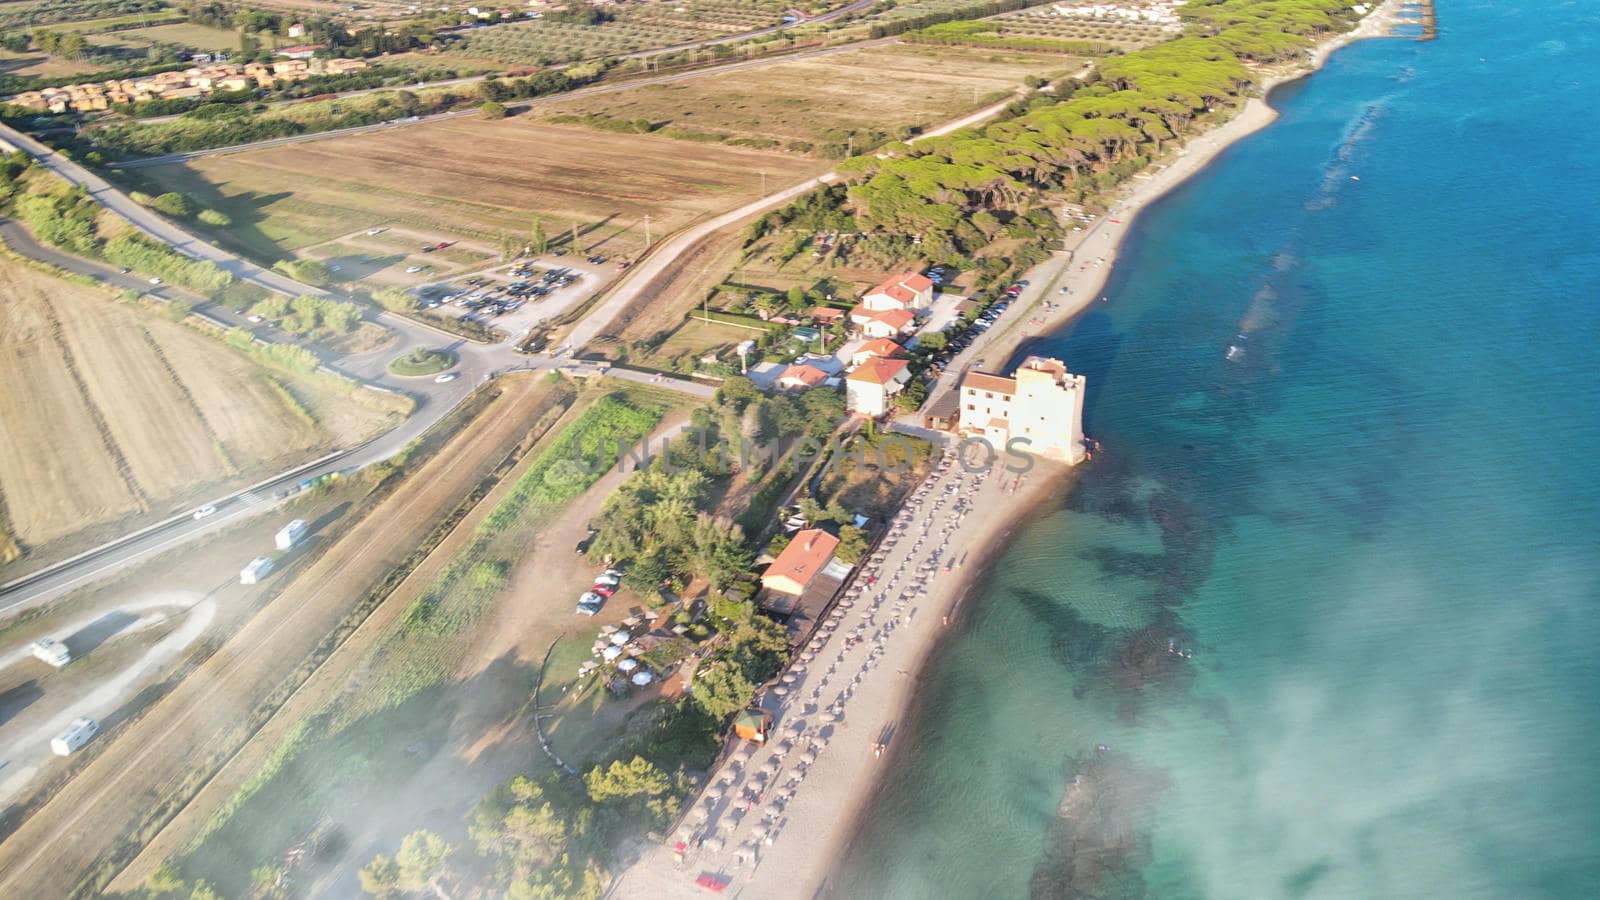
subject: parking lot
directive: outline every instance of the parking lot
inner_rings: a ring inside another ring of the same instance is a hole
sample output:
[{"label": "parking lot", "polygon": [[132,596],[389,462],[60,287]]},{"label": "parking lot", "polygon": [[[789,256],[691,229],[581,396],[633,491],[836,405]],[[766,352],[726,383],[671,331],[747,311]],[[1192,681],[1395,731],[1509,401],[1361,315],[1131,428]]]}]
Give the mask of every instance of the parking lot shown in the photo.
[{"label": "parking lot", "polygon": [[534,261],[520,260],[474,273],[470,276],[421,286],[416,291],[424,307],[497,328],[516,339],[540,323],[559,316],[591,296],[601,286],[607,273],[604,258],[599,264],[588,260],[573,264],[563,259]]}]

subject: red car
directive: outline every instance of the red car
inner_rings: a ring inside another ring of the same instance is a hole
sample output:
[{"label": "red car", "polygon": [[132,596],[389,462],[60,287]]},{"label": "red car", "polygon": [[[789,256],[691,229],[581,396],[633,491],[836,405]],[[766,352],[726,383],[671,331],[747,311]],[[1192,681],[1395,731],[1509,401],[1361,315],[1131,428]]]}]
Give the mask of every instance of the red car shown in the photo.
[{"label": "red car", "polygon": [[596,584],[589,589],[594,593],[607,598],[611,597],[616,592],[616,587],[600,584]]}]

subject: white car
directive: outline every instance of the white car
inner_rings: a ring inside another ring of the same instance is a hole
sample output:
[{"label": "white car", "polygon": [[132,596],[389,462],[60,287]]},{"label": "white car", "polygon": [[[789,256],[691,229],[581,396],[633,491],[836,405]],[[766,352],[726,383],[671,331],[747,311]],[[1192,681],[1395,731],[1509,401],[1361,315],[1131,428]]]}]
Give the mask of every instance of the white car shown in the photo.
[{"label": "white car", "polygon": [[419,265],[413,265],[406,268],[405,272],[409,274],[414,274],[422,271],[423,267]]},{"label": "white car", "polygon": [[152,285],[160,285],[163,283],[161,278],[157,277],[150,278],[148,283]]},{"label": "white car", "polygon": [[459,377],[459,373],[455,372],[450,372],[439,375],[434,379],[435,383],[443,384],[454,380]]},{"label": "white car", "polygon": [[218,509],[213,505],[205,505],[195,510],[192,514],[193,520],[202,520],[216,513]]},{"label": "white car", "polygon": [[366,233],[370,236],[374,236],[382,233],[386,229],[381,227],[369,228]]},{"label": "white car", "polygon": [[601,574],[595,578],[594,583],[602,586],[615,587],[619,585],[621,580],[619,576],[610,574]]},{"label": "white car", "polygon": [[265,319],[259,315],[251,315],[246,318],[251,324],[261,324]]}]

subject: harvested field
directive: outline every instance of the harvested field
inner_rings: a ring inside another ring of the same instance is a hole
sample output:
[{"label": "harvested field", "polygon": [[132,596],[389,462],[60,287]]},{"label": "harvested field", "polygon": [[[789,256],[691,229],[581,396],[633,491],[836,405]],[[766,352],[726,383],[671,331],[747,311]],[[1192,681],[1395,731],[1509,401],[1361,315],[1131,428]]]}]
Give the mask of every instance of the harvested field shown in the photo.
[{"label": "harvested field", "polygon": [[1052,77],[1078,70],[1083,60],[1056,55],[972,50],[963,48],[892,45],[834,54],[727,74],[583,97],[536,107],[537,114],[546,120],[594,116],[602,127],[606,120],[647,120],[661,133],[671,135],[675,129],[760,145],[839,155],[851,134],[857,135],[854,149],[859,152],[878,135],[896,138],[935,126],[994,101],[993,94],[1014,91],[1029,76]]},{"label": "harvested field", "polygon": [[[770,191],[817,173],[821,164],[788,155],[717,146],[696,145],[654,136],[607,134],[515,118],[496,122],[464,119],[202,159],[140,171],[163,190],[187,192],[203,205],[229,214],[234,226],[213,235],[221,243],[260,257],[275,257],[362,229],[383,226],[478,239],[498,248],[501,234],[525,235],[535,214],[559,247],[575,224],[582,234],[580,244],[614,256],[630,256],[643,248],[643,217],[648,214],[657,238],[702,216],[734,207],[759,195],[764,171]],[[414,244],[407,249],[414,264],[429,261]]]},{"label": "harvested field", "polygon": [[540,377],[510,377],[498,383],[504,392],[358,521],[341,529],[336,541],[284,586],[280,594],[137,720],[101,738],[107,746],[0,846],[0,892],[8,896],[60,896],[101,887],[255,730],[291,689],[310,675],[314,650],[332,635],[345,633],[373,587],[410,558],[415,550],[518,442],[554,399],[549,383]]},{"label": "harvested field", "polygon": [[99,526],[127,526],[137,515],[170,513],[230,486],[285,468],[337,445],[355,443],[390,422],[390,417],[309,382],[268,373],[226,345],[159,316],[112,300],[108,294],[67,282],[9,260],[0,259],[0,365],[9,376],[0,400],[0,489],[8,531],[26,547],[36,547]]}]

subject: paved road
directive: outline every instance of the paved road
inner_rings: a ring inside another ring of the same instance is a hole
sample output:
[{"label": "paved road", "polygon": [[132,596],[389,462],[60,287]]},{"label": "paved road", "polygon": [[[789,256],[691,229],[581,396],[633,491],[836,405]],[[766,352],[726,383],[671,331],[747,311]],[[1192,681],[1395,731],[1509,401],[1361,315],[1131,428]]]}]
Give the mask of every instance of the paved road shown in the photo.
[{"label": "paved road", "polygon": [[[509,108],[518,109],[651,85],[666,84],[884,45],[895,42],[896,37],[875,40],[707,67],[690,71],[593,86],[557,94],[504,103]],[[179,163],[210,156],[229,154],[384,130],[411,125],[480,115],[475,108],[301,135],[294,135],[223,147],[130,160],[117,163],[123,169],[134,169]]]}]

